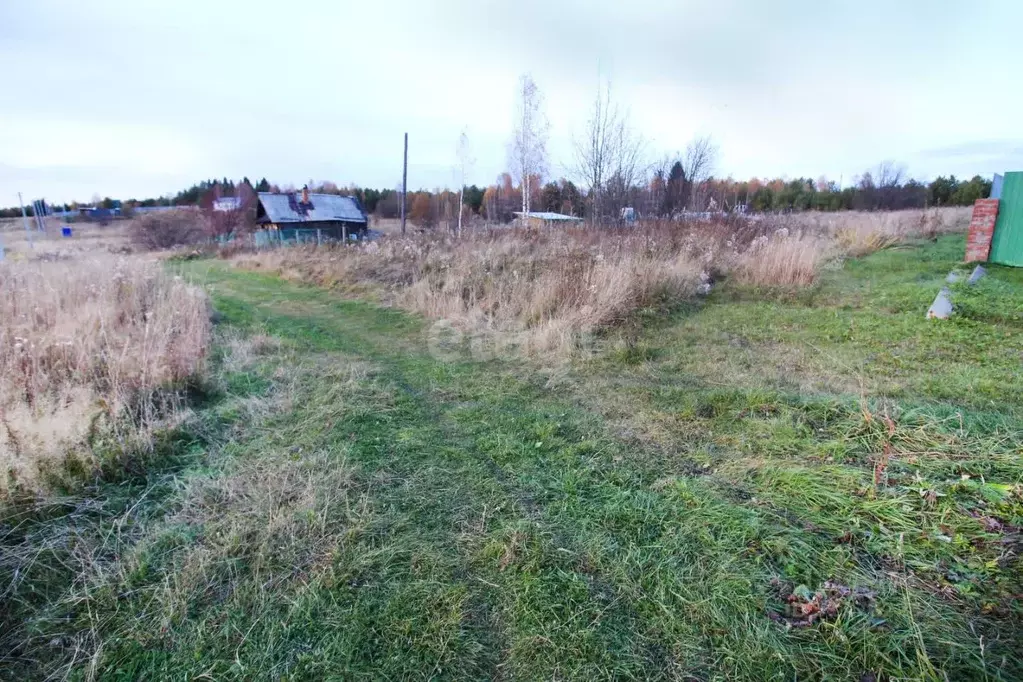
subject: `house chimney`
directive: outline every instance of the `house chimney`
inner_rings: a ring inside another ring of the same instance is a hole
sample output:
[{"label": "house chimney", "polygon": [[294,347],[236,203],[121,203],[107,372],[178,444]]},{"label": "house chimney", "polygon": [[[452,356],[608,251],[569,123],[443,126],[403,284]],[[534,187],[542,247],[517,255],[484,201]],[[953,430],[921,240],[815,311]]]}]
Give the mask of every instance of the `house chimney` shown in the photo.
[{"label": "house chimney", "polygon": [[302,191],[302,204],[310,204],[308,186],[304,184]]}]

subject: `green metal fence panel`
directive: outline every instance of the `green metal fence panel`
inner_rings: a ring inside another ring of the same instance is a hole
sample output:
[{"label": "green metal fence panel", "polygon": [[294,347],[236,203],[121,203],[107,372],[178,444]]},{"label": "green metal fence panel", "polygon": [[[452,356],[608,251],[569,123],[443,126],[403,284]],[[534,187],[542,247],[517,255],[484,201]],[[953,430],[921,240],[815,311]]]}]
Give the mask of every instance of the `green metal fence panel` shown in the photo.
[{"label": "green metal fence panel", "polygon": [[335,241],[329,236],[329,232],[318,228],[305,229],[295,228],[287,228],[276,230],[261,230],[253,233],[253,239],[257,248],[264,248],[289,245],[304,244],[322,244]]},{"label": "green metal fence panel", "polygon": [[989,262],[1014,266],[1023,267],[1023,172],[1011,172],[1004,175],[998,210],[998,215],[990,250]]},{"label": "green metal fence panel", "polygon": [[253,233],[253,237],[257,248],[268,248],[277,244],[276,232],[269,230],[261,230]]}]

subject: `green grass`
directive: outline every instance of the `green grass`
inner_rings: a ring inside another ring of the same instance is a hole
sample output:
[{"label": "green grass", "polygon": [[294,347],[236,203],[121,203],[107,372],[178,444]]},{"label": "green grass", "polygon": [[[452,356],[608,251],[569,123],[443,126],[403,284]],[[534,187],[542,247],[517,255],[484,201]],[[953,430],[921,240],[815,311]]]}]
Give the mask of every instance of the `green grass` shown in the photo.
[{"label": "green grass", "polygon": [[[978,290],[959,319],[926,321],[923,313],[962,250],[962,238],[947,238],[844,263],[812,290],[783,294],[724,287],[704,303],[630,333],[627,345],[607,337],[596,356],[552,375],[510,358],[482,363],[430,354],[425,323],[398,311],[202,261],[175,266],[207,285],[223,318],[219,390],[149,470],[125,479],[107,480],[38,508],[9,510],[3,522],[5,601],[0,617],[0,678],[29,679],[69,673],[70,679],[665,679],[700,680],[1019,679],[1023,672],[1019,527],[1023,525],[1021,328],[998,300],[1019,288],[1018,272],[995,269],[993,298]],[[791,609],[815,596],[835,600],[833,612],[807,625]],[[233,361],[230,334],[276,341]]]}]

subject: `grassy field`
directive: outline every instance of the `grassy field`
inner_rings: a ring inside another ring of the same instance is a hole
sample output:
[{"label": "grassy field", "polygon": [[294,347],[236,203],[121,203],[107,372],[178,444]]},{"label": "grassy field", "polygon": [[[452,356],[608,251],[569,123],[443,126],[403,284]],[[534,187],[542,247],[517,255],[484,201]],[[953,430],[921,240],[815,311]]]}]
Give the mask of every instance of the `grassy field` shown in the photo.
[{"label": "grassy field", "polygon": [[488,360],[472,343],[438,339],[435,326],[407,313],[208,260],[180,264],[181,274],[207,286],[221,319],[213,379],[192,423],[162,438],[148,466],[4,514],[0,576],[7,587],[0,616],[0,679],[326,679],[1011,680],[1023,678],[1023,587],[1019,559],[1023,518],[1023,275],[996,267],[983,287],[962,294],[963,316],[943,322],[924,320],[924,310],[964,250],[962,236],[946,236],[831,265],[813,287],[790,291],[725,283],[706,299],[669,309],[651,307],[630,324],[599,337],[588,355],[550,367],[503,354]]}]

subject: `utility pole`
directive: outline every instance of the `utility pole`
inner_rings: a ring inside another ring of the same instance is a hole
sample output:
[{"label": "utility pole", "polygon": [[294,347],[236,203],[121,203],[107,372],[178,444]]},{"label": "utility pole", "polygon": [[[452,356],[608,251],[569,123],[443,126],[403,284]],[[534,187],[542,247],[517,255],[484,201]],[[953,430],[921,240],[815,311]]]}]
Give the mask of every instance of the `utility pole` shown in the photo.
[{"label": "utility pole", "polygon": [[404,135],[403,175],[402,180],[401,213],[401,233],[404,237],[406,233],[406,207],[407,185],[407,171],[408,149],[408,134],[407,131]]},{"label": "utility pole", "polygon": [[28,221],[27,216],[23,202],[21,193],[18,192],[19,203],[23,219],[23,225],[29,242],[30,248],[34,249],[34,245],[31,232]]},{"label": "utility pole", "polygon": [[458,209],[457,228],[457,236],[461,238],[462,230],[462,213],[464,198],[464,174],[462,180],[462,185],[459,191]]}]

